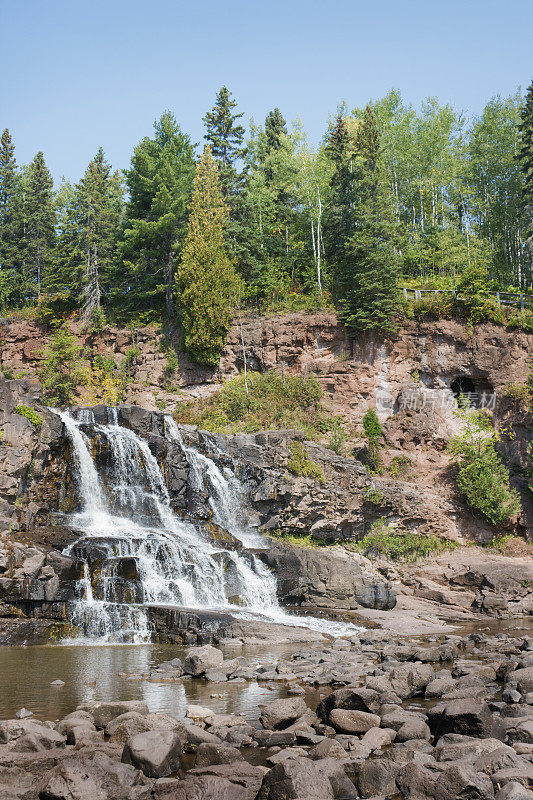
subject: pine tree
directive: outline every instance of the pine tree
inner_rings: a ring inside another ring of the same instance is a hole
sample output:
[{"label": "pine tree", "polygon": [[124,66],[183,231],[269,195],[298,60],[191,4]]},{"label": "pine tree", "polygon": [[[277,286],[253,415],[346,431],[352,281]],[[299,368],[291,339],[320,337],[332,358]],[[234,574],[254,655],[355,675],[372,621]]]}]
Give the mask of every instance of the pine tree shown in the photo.
[{"label": "pine tree", "polygon": [[4,306],[24,299],[16,272],[19,265],[20,218],[17,212],[20,207],[20,178],[17,168],[13,143],[8,129],[5,129],[0,140],[0,304]]},{"label": "pine tree", "polygon": [[169,319],[174,319],[173,299],[175,266],[180,256],[186,231],[188,205],[190,201],[194,168],[193,147],[188,136],[182,132],[173,115],[166,111],[154,125],[155,133],[154,138],[145,137],[135,148],[130,169],[126,174],[129,197],[121,238],[115,294],[116,304],[130,311],[141,309],[146,315],[161,314],[165,308]]},{"label": "pine tree", "polygon": [[267,146],[269,150],[279,150],[282,145],[283,138],[282,137],[287,135],[287,129],[286,122],[280,110],[276,107],[274,110],[270,111],[265,120],[265,133]]},{"label": "pine tree", "polygon": [[234,113],[237,104],[227,87],[223,86],[217,94],[214,108],[203,117],[207,132],[204,137],[211,149],[212,157],[218,162],[221,190],[228,209],[228,220],[225,229],[226,244],[228,249],[242,274],[247,274],[250,257],[248,240],[249,236],[245,192],[246,174],[245,170],[238,171],[238,165],[246,158],[246,149],[244,145],[245,128],[238,122],[244,113]]},{"label": "pine tree", "polygon": [[227,254],[224,237],[224,230],[227,223],[227,209],[223,196],[217,165],[213,158],[210,149],[207,145],[197,165],[193,186],[192,200],[189,209],[188,228],[181,261],[178,267],[176,278],[177,300],[183,327],[185,348],[191,357],[200,364],[215,366],[218,362],[231,319],[231,307],[237,286],[234,268]]},{"label": "pine tree", "polygon": [[37,287],[37,296],[40,298],[43,279],[54,256],[56,216],[54,205],[53,186],[52,177],[46,165],[42,151],[38,152],[28,169],[25,197],[25,254],[26,268],[31,276],[32,283]]},{"label": "pine tree", "polygon": [[528,89],[521,115],[519,129],[520,139],[519,160],[524,179],[523,194],[523,214],[525,223],[526,255],[530,272],[530,276],[533,275],[533,81]]},{"label": "pine tree", "polygon": [[106,160],[101,147],[89,164],[82,179],[75,187],[62,220],[57,264],[50,272],[46,285],[49,303],[55,295],[59,306],[65,308],[77,306],[81,308],[83,318],[88,321],[101,315],[102,296],[109,286],[114,260],[118,228],[122,213],[123,199],[122,181],[119,172],[112,173],[110,164]]},{"label": "pine tree", "polygon": [[376,119],[371,107],[367,106],[357,137],[355,171],[357,183],[357,192],[354,208],[354,221],[355,231],[346,244],[346,257],[339,275],[338,288],[342,309],[341,317],[351,332],[366,330],[390,331],[394,329],[394,318],[397,307],[397,289],[398,259],[393,246],[395,231],[392,205],[388,187],[384,178]]},{"label": "pine tree", "polygon": [[354,180],[353,157],[354,144],[348,128],[346,117],[344,109],[340,109],[327,139],[326,152],[333,165],[333,172],[331,182],[330,204],[325,217],[325,232],[326,250],[329,260],[334,267],[336,277],[346,269],[346,245],[349,238],[354,233],[354,216],[353,212],[354,198]]}]

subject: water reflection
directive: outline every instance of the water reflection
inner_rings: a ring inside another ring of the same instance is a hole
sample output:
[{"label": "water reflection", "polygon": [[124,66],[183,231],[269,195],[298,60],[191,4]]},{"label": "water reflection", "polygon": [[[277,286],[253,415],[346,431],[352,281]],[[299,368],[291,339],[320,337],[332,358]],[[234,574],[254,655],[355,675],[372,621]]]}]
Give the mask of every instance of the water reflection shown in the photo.
[{"label": "water reflection", "polygon": [[[281,686],[273,690],[256,683],[213,683],[185,678],[183,682],[167,683],[147,679],[150,669],[162,661],[184,656],[184,649],[171,645],[146,645],[10,647],[0,648],[0,719],[12,717],[19,708],[26,707],[41,719],[59,719],[74,710],[80,703],[96,700],[144,700],[151,711],[167,712],[183,717],[190,702],[208,706],[218,713],[242,713],[252,720],[259,718],[259,704],[271,701],[285,692]],[[268,662],[287,654],[291,647],[250,652],[241,651],[252,662]],[[58,679],[66,683],[61,687],[50,686],[51,682]],[[231,658],[235,652],[225,655]]]}]

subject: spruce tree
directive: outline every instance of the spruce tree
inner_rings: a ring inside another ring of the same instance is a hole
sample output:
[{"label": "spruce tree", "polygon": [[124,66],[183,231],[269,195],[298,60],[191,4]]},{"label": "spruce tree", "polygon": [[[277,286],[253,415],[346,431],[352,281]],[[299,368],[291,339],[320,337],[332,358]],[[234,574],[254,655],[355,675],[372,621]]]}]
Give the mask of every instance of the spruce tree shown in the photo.
[{"label": "spruce tree", "polygon": [[31,276],[32,281],[37,288],[37,296],[40,298],[43,279],[54,257],[56,214],[54,206],[53,183],[52,177],[46,165],[42,151],[38,152],[28,168],[25,197],[25,254],[26,268]]},{"label": "spruce tree", "polygon": [[120,250],[115,281],[115,304],[131,312],[140,308],[147,318],[155,313],[159,316],[165,309],[169,320],[174,318],[173,298],[175,269],[180,256],[186,232],[188,205],[190,201],[194,168],[193,147],[188,136],[182,132],[173,115],[166,111],[154,125],[155,134],[153,138],[146,137],[136,146],[126,178],[129,196],[121,237]]},{"label": "spruce tree", "polygon": [[283,138],[282,137],[287,135],[287,129],[286,122],[280,110],[276,107],[274,110],[270,111],[265,120],[265,133],[267,146],[269,150],[279,150],[282,145]]},{"label": "spruce tree", "polygon": [[246,170],[238,170],[241,161],[245,160],[246,150],[244,143],[245,129],[239,122],[244,112],[234,113],[237,104],[227,87],[223,86],[217,94],[214,108],[203,117],[207,132],[204,137],[211,149],[212,157],[218,162],[221,190],[228,209],[228,221],[225,229],[226,245],[241,273],[245,274],[250,260],[245,192]]},{"label": "spruce tree", "polygon": [[223,197],[218,167],[207,145],[197,165],[194,179],[192,200],[190,205],[187,234],[176,276],[177,301],[183,327],[185,348],[192,359],[205,366],[215,366],[218,362],[231,319],[231,307],[237,285],[234,267],[227,254],[224,236],[224,230],[227,223],[227,208]]},{"label": "spruce tree", "polygon": [[522,201],[525,226],[526,250],[526,256],[530,272],[530,277],[533,277],[533,81],[528,89],[522,110],[519,128],[520,141],[518,157],[524,180]]},{"label": "spruce tree", "polygon": [[17,168],[13,144],[9,130],[5,129],[0,140],[0,301],[4,306],[13,302],[24,301],[20,278],[16,273],[20,260],[19,244],[21,235],[20,224],[20,178]]},{"label": "spruce tree", "polygon": [[62,216],[57,261],[46,282],[48,302],[56,300],[58,307],[80,307],[84,320],[96,319],[101,316],[102,297],[109,287],[114,260],[118,228],[122,213],[123,191],[121,176],[118,172],[112,172],[110,164],[106,160],[101,147],[89,164],[80,182],[75,186],[66,210]]},{"label": "spruce tree", "polygon": [[328,259],[334,268],[335,280],[337,284],[339,275],[346,271],[346,245],[349,238],[354,233],[354,212],[353,214],[355,183],[354,179],[353,158],[354,144],[348,128],[344,109],[340,109],[327,138],[326,152],[332,163],[333,169],[330,191],[330,202],[325,217],[325,227],[324,234]]},{"label": "spruce tree", "polygon": [[346,243],[346,257],[339,275],[338,291],[342,307],[341,317],[351,332],[374,330],[384,332],[393,330],[398,302],[397,277],[398,273],[398,258],[394,249],[395,227],[392,204],[387,184],[384,175],[376,119],[371,107],[367,106],[358,133],[356,144],[356,157],[354,166],[357,189],[354,206],[354,223],[355,231]]}]

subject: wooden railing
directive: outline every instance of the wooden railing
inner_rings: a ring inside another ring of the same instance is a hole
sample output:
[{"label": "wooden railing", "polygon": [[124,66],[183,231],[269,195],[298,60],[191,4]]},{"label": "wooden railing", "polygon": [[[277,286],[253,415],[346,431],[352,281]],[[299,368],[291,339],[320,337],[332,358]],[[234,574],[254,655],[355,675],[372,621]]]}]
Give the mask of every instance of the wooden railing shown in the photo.
[{"label": "wooden railing", "polygon": [[[533,295],[522,293],[495,292],[491,295],[496,299],[498,306],[506,306],[520,308],[523,312],[526,308],[533,309]],[[436,297],[440,294],[447,294],[457,299],[462,300],[461,295],[454,290],[450,289],[436,289],[410,288],[401,286],[400,289],[403,293],[405,299],[413,301],[421,300],[424,296],[431,295]]]}]

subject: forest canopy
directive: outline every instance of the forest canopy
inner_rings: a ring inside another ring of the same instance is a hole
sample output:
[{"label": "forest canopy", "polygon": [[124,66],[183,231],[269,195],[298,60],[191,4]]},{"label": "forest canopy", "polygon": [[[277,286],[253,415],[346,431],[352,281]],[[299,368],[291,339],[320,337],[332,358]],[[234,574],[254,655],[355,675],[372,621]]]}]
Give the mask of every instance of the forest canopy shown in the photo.
[{"label": "forest canopy", "polygon": [[[282,310],[336,306],[350,330],[394,330],[401,287],[427,287],[452,291],[475,284],[482,291],[531,291],[533,282],[533,83],[525,96],[492,97],[479,116],[472,119],[431,97],[416,110],[396,90],[360,109],[340,105],[316,147],[309,142],[299,120],[290,125],[278,107],[269,112],[263,124],[251,121],[248,131],[242,123],[243,113],[227,87],[222,87],[204,121],[206,147],[195,147],[170,111],[166,111],[134,149],[127,171],[113,170],[100,146],[78,184],[64,180],[55,188],[42,151],[27,166],[17,164],[15,143],[6,127],[0,140],[0,312],[31,307],[44,323],[57,324],[74,312],[96,328],[107,320],[141,323],[164,319],[185,323],[204,360],[216,360],[210,341],[199,344],[202,327],[218,308],[215,339],[219,343],[235,309]],[[216,279],[217,272],[224,277],[224,290]]]}]

